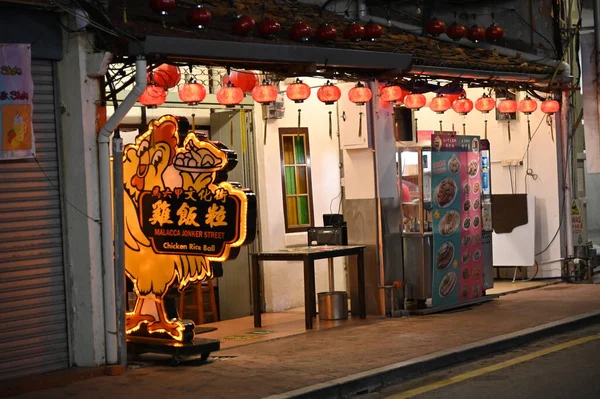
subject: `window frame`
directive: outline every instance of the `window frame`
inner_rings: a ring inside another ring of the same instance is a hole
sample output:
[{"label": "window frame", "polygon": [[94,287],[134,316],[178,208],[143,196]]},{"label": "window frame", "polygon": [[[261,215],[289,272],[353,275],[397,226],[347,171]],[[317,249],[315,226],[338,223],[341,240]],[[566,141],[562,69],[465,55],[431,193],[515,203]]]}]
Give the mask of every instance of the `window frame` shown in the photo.
[{"label": "window frame", "polygon": [[[314,212],[312,190],[311,159],[310,153],[309,136],[308,128],[279,128],[280,165],[282,184],[282,193],[284,216],[285,232],[287,233],[306,232],[309,228],[314,226]],[[300,226],[294,226],[290,227],[288,222],[287,201],[286,181],[285,180],[285,163],[283,138],[287,136],[296,136],[300,135],[304,137],[305,149],[305,162],[304,164],[307,170],[307,191],[309,220],[309,224]]]}]

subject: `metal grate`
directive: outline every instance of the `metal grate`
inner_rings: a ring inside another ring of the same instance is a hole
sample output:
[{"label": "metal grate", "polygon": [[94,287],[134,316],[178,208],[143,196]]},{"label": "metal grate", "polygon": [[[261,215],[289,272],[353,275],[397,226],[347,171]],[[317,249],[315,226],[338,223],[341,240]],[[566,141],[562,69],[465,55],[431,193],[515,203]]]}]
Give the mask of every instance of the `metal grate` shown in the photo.
[{"label": "metal grate", "polygon": [[0,354],[0,380],[68,368],[68,348],[63,251],[59,182],[58,156],[53,71],[53,64],[49,61],[32,60],[32,70],[34,85],[34,102],[33,122],[37,159],[0,162]]}]

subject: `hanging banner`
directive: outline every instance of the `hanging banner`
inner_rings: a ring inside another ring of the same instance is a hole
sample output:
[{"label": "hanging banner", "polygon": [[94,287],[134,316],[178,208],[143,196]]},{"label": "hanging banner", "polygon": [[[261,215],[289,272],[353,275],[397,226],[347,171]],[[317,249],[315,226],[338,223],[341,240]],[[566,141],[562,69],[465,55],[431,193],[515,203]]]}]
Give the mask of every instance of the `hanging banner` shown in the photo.
[{"label": "hanging banner", "polygon": [[33,102],[33,80],[31,74],[31,44],[0,44],[0,136],[1,140],[0,153],[0,160],[30,158],[35,156],[35,147],[32,122]]},{"label": "hanging banner", "polygon": [[433,250],[432,307],[447,306],[481,297],[483,288],[482,232],[481,201],[482,187],[479,137],[432,134],[432,184]]}]

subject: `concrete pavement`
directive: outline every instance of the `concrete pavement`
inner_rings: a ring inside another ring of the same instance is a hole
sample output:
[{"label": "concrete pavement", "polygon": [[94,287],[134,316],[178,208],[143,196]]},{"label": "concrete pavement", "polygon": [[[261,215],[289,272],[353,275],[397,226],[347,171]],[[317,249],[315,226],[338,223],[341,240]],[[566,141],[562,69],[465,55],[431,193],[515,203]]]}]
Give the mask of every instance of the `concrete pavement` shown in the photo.
[{"label": "concrete pavement", "polygon": [[[550,328],[557,333],[564,322],[573,323],[597,319],[600,314],[600,286],[559,284],[544,288],[504,296],[496,300],[462,311],[433,315],[391,319],[309,333],[288,338],[219,351],[207,364],[184,364],[176,368],[169,367],[166,361],[155,366],[136,369],[116,377],[99,377],[62,387],[23,394],[23,398],[72,397],[126,399],[149,396],[185,398],[200,395],[212,398],[260,398],[272,395],[284,397],[310,397],[327,396],[341,392],[354,393],[416,375],[460,361],[485,354],[538,337]],[[397,365],[412,361],[412,369],[403,370]],[[377,373],[384,367],[388,374]]]}]

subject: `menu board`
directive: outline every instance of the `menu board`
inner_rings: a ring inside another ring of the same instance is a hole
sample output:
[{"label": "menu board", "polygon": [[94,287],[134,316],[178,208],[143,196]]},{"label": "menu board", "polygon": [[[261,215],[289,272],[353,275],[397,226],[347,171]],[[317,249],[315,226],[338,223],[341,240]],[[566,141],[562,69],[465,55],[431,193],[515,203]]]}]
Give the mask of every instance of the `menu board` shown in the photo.
[{"label": "menu board", "polygon": [[482,296],[483,282],[481,195],[482,191],[482,181],[479,136],[433,135],[432,136],[432,187],[433,249],[432,307],[452,305]]}]

